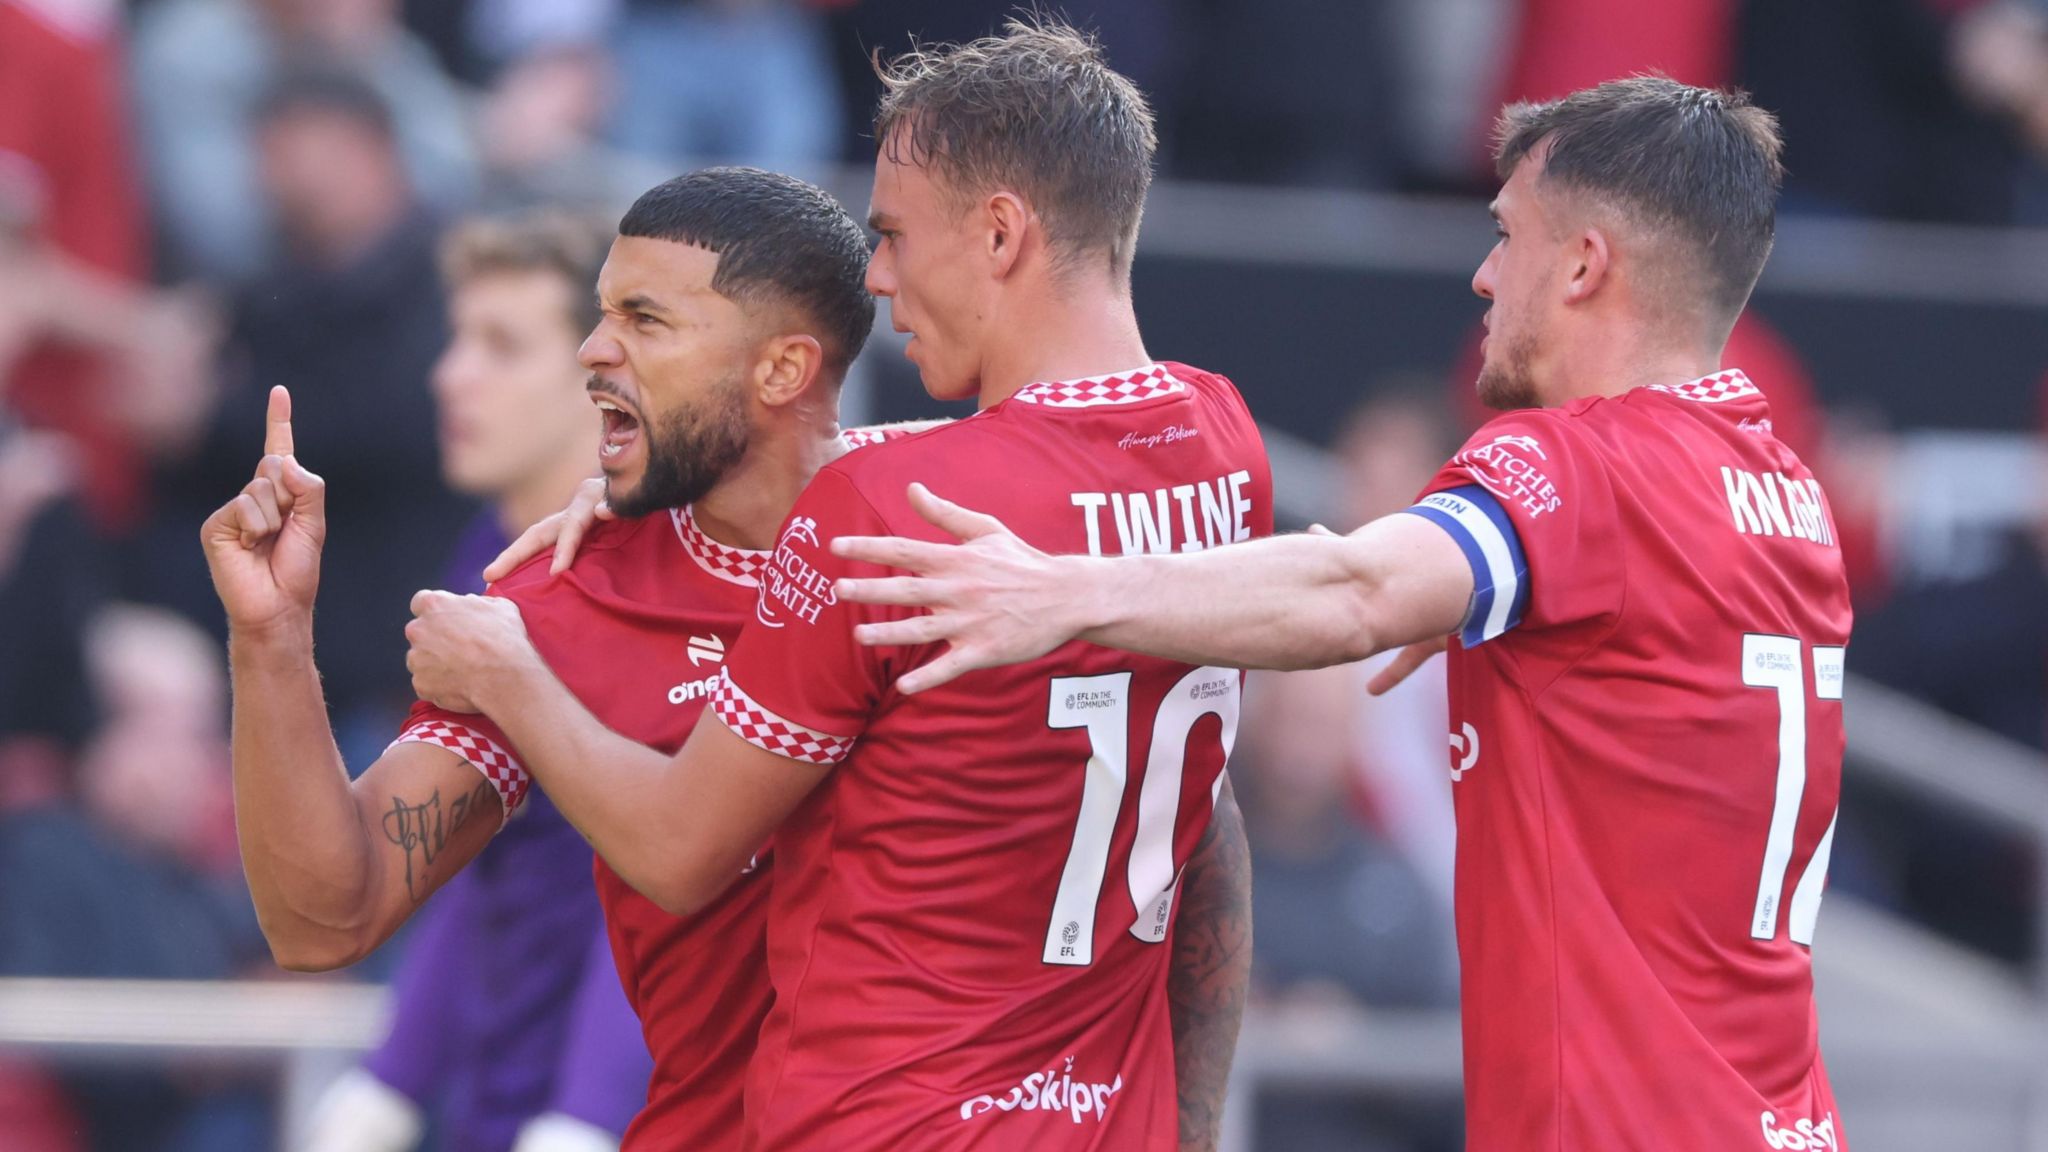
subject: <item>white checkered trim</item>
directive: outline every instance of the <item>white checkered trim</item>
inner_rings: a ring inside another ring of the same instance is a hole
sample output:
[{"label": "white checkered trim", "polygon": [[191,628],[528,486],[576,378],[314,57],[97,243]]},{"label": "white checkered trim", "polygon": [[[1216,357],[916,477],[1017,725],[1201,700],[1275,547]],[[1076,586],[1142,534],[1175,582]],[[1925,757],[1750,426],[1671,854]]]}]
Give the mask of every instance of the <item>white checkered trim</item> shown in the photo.
[{"label": "white checkered trim", "polygon": [[1034,383],[1018,391],[1013,398],[1022,403],[1061,408],[1078,408],[1135,403],[1184,392],[1188,386],[1169,373],[1163,365],[1154,364],[1129,373],[1067,381]]},{"label": "white checkered trim", "polygon": [[710,698],[714,714],[732,731],[751,744],[781,756],[813,764],[832,766],[844,760],[855,743],[854,739],[822,733],[784,719],[762,707],[735,684],[728,672],[720,677],[720,684]]},{"label": "white checkered trim", "polygon": [[1741,370],[1729,370],[1675,386],[1651,385],[1653,390],[1704,403],[1717,403],[1755,396],[1761,393]]},{"label": "white checkered trim", "polygon": [[758,587],[761,575],[772,558],[772,551],[735,548],[712,539],[696,524],[691,507],[670,510],[677,534],[691,558],[703,569],[722,580],[746,587]]},{"label": "white checkered trim", "polygon": [[508,820],[522,805],[530,785],[530,776],[517,759],[498,743],[466,726],[439,720],[420,720],[405,728],[391,746],[413,742],[432,744],[452,751],[481,773],[497,791]]},{"label": "white checkered trim", "polygon": [[855,428],[844,430],[841,435],[850,448],[855,449],[882,443],[890,437],[883,430],[872,428]]}]

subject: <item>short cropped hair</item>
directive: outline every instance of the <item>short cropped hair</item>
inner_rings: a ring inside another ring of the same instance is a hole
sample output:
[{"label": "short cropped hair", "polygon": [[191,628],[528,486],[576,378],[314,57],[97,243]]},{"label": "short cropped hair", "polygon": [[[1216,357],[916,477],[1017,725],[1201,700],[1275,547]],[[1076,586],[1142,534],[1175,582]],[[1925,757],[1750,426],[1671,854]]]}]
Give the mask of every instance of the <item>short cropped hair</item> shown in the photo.
[{"label": "short cropped hair", "polygon": [[1109,67],[1096,40],[1063,24],[1035,17],[1007,22],[1003,33],[961,45],[920,46],[877,67],[885,90],[874,123],[875,137],[892,160],[930,167],[961,203],[1002,187],[1023,195],[1038,213],[1059,259],[1074,262],[1098,252],[1106,254],[1111,272],[1120,279],[1129,273],[1157,146],[1153,113],[1136,84]]},{"label": "short cropped hair", "polygon": [[825,352],[827,367],[837,379],[865,345],[873,324],[876,306],[864,287],[868,249],[864,228],[825,190],[790,176],[747,167],[714,167],[679,176],[644,193],[627,211],[617,227],[620,237],[657,239],[702,248],[719,256],[711,286],[717,293],[743,306],[774,303],[790,306],[819,328],[814,333]]},{"label": "short cropped hair", "polygon": [[290,60],[261,90],[254,105],[253,121],[264,126],[293,113],[320,112],[346,117],[388,140],[395,138],[393,113],[388,102],[366,75],[345,63],[318,57],[303,57]]},{"label": "short cropped hair", "polygon": [[442,240],[438,255],[443,279],[450,288],[458,288],[482,277],[504,274],[540,273],[559,277],[569,289],[572,310],[567,318],[579,333],[588,333],[601,317],[595,295],[596,280],[609,246],[611,230],[597,219],[557,210],[539,210],[517,215],[473,217],[459,224]]},{"label": "short cropped hair", "polygon": [[1691,87],[1661,76],[1645,75],[1605,83],[1546,103],[1514,103],[1499,118],[1495,169],[1504,182],[1523,159],[1544,148],[1542,180],[1550,184],[1603,199],[1649,226],[1667,231],[1691,245],[1708,288],[1705,302],[1730,324],[1747,300],[1774,243],[1776,204],[1783,177],[1782,142],[1774,115],[1752,104],[1746,93]]}]

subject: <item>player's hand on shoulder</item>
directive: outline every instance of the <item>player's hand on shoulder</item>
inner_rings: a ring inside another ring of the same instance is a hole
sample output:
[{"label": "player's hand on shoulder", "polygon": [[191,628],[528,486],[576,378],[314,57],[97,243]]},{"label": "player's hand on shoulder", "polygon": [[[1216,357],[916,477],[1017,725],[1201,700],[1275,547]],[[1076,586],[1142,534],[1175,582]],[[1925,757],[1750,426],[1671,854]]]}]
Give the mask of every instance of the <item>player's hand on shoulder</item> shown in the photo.
[{"label": "player's hand on shoulder", "polygon": [[282,386],[272,389],[268,399],[264,453],[253,477],[240,492],[205,520],[200,535],[215,587],[233,627],[250,630],[300,621],[310,616],[318,585],[320,557],[326,531],[324,481],[298,462],[293,453],[290,395]]},{"label": "player's hand on shoulder", "polygon": [[908,571],[908,576],[839,579],[833,587],[837,598],[862,603],[925,609],[928,614],[856,626],[855,636],[862,644],[882,646],[914,646],[945,642],[948,651],[899,678],[896,687],[907,694],[934,688],[970,671],[1035,659],[1073,638],[1077,631],[1063,610],[1061,563],[1075,558],[1053,558],[1022,541],[996,518],[960,507],[933,494],[921,484],[912,484],[909,496],[911,507],[931,523],[962,540],[959,544],[942,544],[897,537],[838,537],[831,550],[840,557]]},{"label": "player's hand on shoulder", "polygon": [[502,597],[459,595],[443,591],[420,591],[410,603],[414,619],[404,627],[409,646],[406,662],[417,697],[424,701],[457,712],[491,712],[494,690],[504,687],[510,679],[545,669],[532,645],[517,605]]},{"label": "player's hand on shoulder", "polygon": [[556,575],[570,567],[585,535],[599,520],[610,520],[616,517],[605,498],[605,482],[598,477],[582,481],[567,507],[535,523],[518,537],[485,568],[483,576],[488,583],[501,580],[532,558],[552,549],[554,554],[549,575]]}]

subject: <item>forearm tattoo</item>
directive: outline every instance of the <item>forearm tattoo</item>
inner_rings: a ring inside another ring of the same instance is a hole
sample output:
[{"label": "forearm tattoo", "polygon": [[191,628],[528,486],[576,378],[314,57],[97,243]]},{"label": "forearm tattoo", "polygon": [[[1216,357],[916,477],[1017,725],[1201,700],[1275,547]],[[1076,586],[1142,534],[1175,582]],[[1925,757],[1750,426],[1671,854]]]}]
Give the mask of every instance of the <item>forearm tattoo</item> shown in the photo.
[{"label": "forearm tattoo", "polygon": [[1227,780],[1214,815],[1186,870],[1173,938],[1168,990],[1175,1049],[1181,1152],[1209,1152],[1217,1147],[1225,1097],[1250,979],[1252,946],[1250,855],[1241,816]]}]

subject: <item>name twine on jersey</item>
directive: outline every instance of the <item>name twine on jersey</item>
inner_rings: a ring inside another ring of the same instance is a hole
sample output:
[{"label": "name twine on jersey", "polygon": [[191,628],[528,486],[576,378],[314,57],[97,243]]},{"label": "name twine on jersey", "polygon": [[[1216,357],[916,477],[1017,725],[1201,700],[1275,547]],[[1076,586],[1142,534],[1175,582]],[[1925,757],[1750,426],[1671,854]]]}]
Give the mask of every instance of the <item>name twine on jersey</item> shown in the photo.
[{"label": "name twine on jersey", "polygon": [[1090,1083],[1073,1079],[1075,1056],[1064,1058],[1064,1068],[1031,1073],[1000,1097],[983,1093],[960,1104],[960,1114],[963,1122],[991,1112],[1035,1111],[1064,1112],[1076,1126],[1091,1116],[1097,1124],[1102,1123],[1109,1101],[1124,1088],[1120,1073],[1109,1083]]}]

